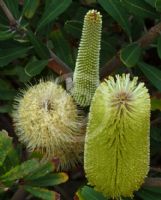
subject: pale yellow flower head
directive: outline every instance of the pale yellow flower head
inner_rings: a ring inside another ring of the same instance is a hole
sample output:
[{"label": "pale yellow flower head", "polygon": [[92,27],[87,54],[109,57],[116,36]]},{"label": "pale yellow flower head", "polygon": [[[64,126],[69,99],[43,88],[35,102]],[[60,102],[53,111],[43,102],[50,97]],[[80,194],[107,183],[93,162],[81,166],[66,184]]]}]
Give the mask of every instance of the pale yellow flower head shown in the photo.
[{"label": "pale yellow flower head", "polygon": [[147,174],[149,169],[149,137],[150,115],[150,98],[147,90],[143,83],[137,83],[137,79],[136,77],[131,80],[129,75],[122,74],[122,76],[116,75],[116,78],[111,77],[100,85],[96,91],[91,104],[89,119],[85,141],[85,155],[84,162],[86,175],[89,182],[97,190],[101,192],[107,197],[111,197],[116,199],[122,196],[127,197],[132,196],[134,191],[139,189]]},{"label": "pale yellow flower head", "polygon": [[72,98],[63,88],[52,81],[45,81],[47,82],[41,80],[39,84],[29,87],[27,91],[23,91],[21,95],[16,100],[15,106],[15,110],[13,116],[16,132],[18,136],[20,141],[26,145],[29,151],[37,150],[43,153],[46,160],[51,159],[57,158],[60,162],[59,167],[63,169],[67,169],[76,165],[76,164],[81,158],[81,154],[83,150],[83,134],[81,134],[82,123],[81,122],[81,118],[78,113],[77,108]]}]

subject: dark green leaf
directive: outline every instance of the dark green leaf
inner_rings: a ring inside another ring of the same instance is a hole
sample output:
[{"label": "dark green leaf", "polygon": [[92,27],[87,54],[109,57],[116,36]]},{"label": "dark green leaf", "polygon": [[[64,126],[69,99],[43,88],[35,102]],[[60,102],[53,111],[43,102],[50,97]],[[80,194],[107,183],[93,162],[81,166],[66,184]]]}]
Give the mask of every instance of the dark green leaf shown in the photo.
[{"label": "dark green leaf", "polygon": [[49,174],[48,174],[42,177],[37,179],[30,182],[30,185],[42,187],[51,186],[57,185],[65,182],[68,180],[68,175],[66,173],[60,172],[61,173]]},{"label": "dark green leaf", "polygon": [[141,53],[141,47],[136,43],[132,43],[134,44],[130,44],[126,46],[126,47],[121,50],[120,55],[121,61],[128,67],[132,67],[136,65],[139,60]]},{"label": "dark green leaf", "polygon": [[7,155],[12,147],[12,139],[8,136],[7,132],[3,131],[1,131],[0,134],[0,166],[2,165]]},{"label": "dark green leaf", "polygon": [[43,27],[45,26],[56,19],[56,18],[66,10],[72,2],[71,0],[54,0],[50,1],[50,5],[49,3],[45,10],[43,15],[42,18],[41,18],[39,23],[37,29],[38,30]]},{"label": "dark green leaf", "polygon": [[74,20],[70,20],[72,21],[67,21],[65,24],[65,30],[73,36],[77,38],[80,38],[81,36],[81,35],[83,24],[82,22]]},{"label": "dark green leaf", "polygon": [[25,67],[25,71],[28,76],[32,77],[41,73],[42,70],[44,69],[48,62],[48,60],[31,60]]},{"label": "dark green leaf", "polygon": [[157,18],[158,16],[158,14],[157,14],[155,9],[150,6],[150,5],[143,1],[137,0],[122,0],[123,5],[128,9],[126,10],[128,10],[135,15],[143,18]]},{"label": "dark green leaf", "polygon": [[97,192],[92,188],[87,186],[85,186],[79,190],[78,191],[76,194],[79,200],[108,200],[108,198],[105,198],[101,193]]},{"label": "dark green leaf", "polygon": [[161,59],[161,37],[160,35],[157,41],[157,52],[160,59]]},{"label": "dark green leaf", "polygon": [[5,49],[0,49],[0,67],[2,67],[8,64],[12,61],[18,58],[20,58],[26,54],[31,48],[32,47],[28,47],[20,46],[22,47],[17,47]]},{"label": "dark green leaf", "polygon": [[20,179],[26,176],[32,172],[34,170],[38,168],[39,164],[39,162],[38,161],[33,159],[34,160],[30,160],[26,161],[20,165],[17,166],[13,168],[5,174],[4,175],[0,177],[0,179],[3,183],[12,181]]},{"label": "dark green leaf", "polygon": [[50,173],[51,171],[52,173],[55,169],[55,167],[53,163],[49,162],[45,163],[41,163],[38,168],[34,169],[36,170],[33,169],[32,174],[31,172],[30,176],[29,176],[24,179],[29,180],[34,180],[42,177]]},{"label": "dark green leaf", "polygon": [[14,97],[16,93],[14,90],[2,89],[0,89],[0,100],[12,100]]},{"label": "dark green leaf", "polygon": [[0,31],[0,39],[1,41],[9,39],[13,37],[14,33],[13,33],[8,30],[4,31]]},{"label": "dark green leaf", "polygon": [[71,49],[68,42],[64,37],[62,32],[60,31],[62,30],[56,30],[51,33],[51,37],[53,44],[54,47],[54,51],[58,57],[62,59],[66,64],[72,68],[74,68],[74,64],[71,52]]},{"label": "dark green leaf", "polygon": [[0,113],[7,113],[11,112],[12,108],[12,106],[10,105],[1,105],[0,108]]},{"label": "dark green leaf", "polygon": [[35,52],[36,52],[39,57],[39,58],[44,59],[45,59],[49,58],[49,52],[47,48],[36,36],[36,35],[31,32],[33,31],[28,31],[28,36],[30,40],[31,43],[33,44]]},{"label": "dark green leaf", "polygon": [[142,71],[145,75],[157,89],[161,91],[161,70],[160,70],[155,67],[142,62],[139,62],[138,65]]},{"label": "dark green leaf", "polygon": [[26,191],[30,193],[34,196],[44,200],[59,200],[60,198],[59,194],[53,191],[52,191],[42,188],[36,187],[26,186],[24,187]]},{"label": "dark green leaf", "polygon": [[33,0],[35,1],[31,0],[24,0],[24,5],[22,14],[24,14],[26,18],[31,19],[34,15],[40,3],[40,0]]},{"label": "dark green leaf", "polygon": [[155,141],[160,142],[161,142],[161,132],[159,128],[154,127],[152,128],[151,129],[151,136]]},{"label": "dark green leaf", "polygon": [[155,4],[156,10],[160,11],[161,13],[161,0],[155,0]]},{"label": "dark green leaf", "polygon": [[130,25],[128,20],[128,16],[125,14],[127,13],[123,7],[122,8],[122,3],[120,1],[116,0],[98,0],[99,4],[106,10],[108,14],[112,16],[121,26],[126,32],[130,38],[131,34]]}]

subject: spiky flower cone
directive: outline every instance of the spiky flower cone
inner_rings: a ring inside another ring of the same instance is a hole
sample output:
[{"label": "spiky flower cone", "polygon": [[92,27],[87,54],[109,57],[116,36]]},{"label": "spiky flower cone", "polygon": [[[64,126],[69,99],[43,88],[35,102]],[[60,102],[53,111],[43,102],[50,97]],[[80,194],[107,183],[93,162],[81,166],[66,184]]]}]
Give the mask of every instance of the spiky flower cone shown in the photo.
[{"label": "spiky flower cone", "polygon": [[91,100],[97,87],[98,87],[99,81],[99,61],[100,47],[101,33],[102,21],[102,17],[98,11],[94,10],[90,10],[86,15],[84,21],[83,30],[77,57],[75,71],[74,70],[73,84],[74,84],[72,93],[74,98],[78,105],[83,106],[81,107],[89,106],[91,102]]},{"label": "spiky flower cone", "polygon": [[83,136],[81,133],[81,119],[78,113],[76,106],[73,101],[72,97],[60,86],[51,81],[43,82],[45,81],[40,81],[40,83],[34,86],[29,87],[27,91],[22,92],[22,95],[16,99],[15,110],[13,114],[13,118],[16,130],[18,136],[20,141],[25,144],[30,151],[38,150],[44,154],[44,159],[48,159],[57,158],[59,161],[59,167],[62,169],[67,169],[74,166],[81,159],[81,155],[80,155],[83,151]]},{"label": "spiky flower cone", "polygon": [[117,75],[116,80],[111,77],[106,81],[100,84],[95,94],[91,104],[89,118],[89,122],[87,128],[87,134],[85,140],[85,159],[84,157],[86,175],[89,183],[95,187],[95,189],[101,192],[106,196],[118,199],[121,196],[127,197],[132,195],[135,190],[138,190],[147,174],[149,169],[149,135],[150,113],[150,100],[148,92],[143,83],[137,84],[137,79],[136,77],[131,81],[129,75],[123,75],[121,76]]}]

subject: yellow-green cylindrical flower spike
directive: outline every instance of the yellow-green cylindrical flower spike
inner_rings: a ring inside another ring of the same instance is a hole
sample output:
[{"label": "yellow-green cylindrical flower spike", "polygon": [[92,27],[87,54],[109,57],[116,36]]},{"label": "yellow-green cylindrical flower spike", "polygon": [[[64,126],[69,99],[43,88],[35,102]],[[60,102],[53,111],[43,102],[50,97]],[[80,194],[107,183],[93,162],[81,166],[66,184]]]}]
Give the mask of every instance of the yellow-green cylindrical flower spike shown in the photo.
[{"label": "yellow-green cylindrical flower spike", "polygon": [[86,175],[89,182],[97,190],[101,192],[106,196],[117,199],[122,196],[126,197],[131,196],[135,190],[138,190],[147,174],[149,169],[149,136],[150,114],[150,98],[147,90],[143,83],[137,84],[137,77],[130,81],[130,76],[125,74],[121,76],[117,75],[115,79],[111,77],[99,86],[92,100],[87,128],[87,134],[85,140],[85,155],[84,162]]},{"label": "yellow-green cylindrical flower spike", "polygon": [[16,99],[15,105],[15,109],[13,114],[13,118],[16,131],[20,141],[26,145],[29,151],[40,151],[44,156],[44,160],[53,159],[58,159],[59,163],[58,168],[64,169],[68,169],[76,165],[81,159],[81,155],[83,151],[83,135],[80,131],[82,127],[81,118],[77,110],[77,107],[74,102],[72,98],[63,88],[52,81],[41,81],[36,85],[30,86],[27,91],[23,91],[21,96]]},{"label": "yellow-green cylindrical flower spike", "polygon": [[84,21],[83,30],[77,57],[75,71],[74,70],[73,84],[74,84],[72,92],[74,98],[77,104],[83,107],[88,106],[90,105],[92,97],[93,97],[95,91],[99,84],[99,61],[100,47],[101,33],[102,21],[102,17],[98,11],[94,10],[90,10],[86,15]]}]

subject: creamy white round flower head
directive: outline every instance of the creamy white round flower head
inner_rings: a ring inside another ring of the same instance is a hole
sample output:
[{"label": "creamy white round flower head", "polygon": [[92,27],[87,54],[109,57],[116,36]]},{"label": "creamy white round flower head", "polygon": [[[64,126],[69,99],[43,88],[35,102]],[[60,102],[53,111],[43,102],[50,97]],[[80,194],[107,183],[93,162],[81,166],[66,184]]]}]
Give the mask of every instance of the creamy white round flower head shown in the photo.
[{"label": "creamy white round flower head", "polygon": [[55,158],[59,160],[59,164],[58,168],[64,169],[68,169],[75,166],[81,159],[82,154],[83,150],[83,140],[84,136],[82,132],[82,124],[81,117],[78,112],[77,108],[72,98],[61,86],[57,84],[52,81],[45,81],[41,80],[38,84],[33,86],[29,86],[26,91],[22,91],[20,95],[15,100],[14,110],[13,114],[13,118],[16,131],[20,141],[26,145],[28,150],[32,151],[36,150],[42,152],[45,160],[51,159],[55,159]]},{"label": "creamy white round flower head", "polygon": [[129,74],[118,75],[114,78],[110,77],[105,81],[100,84],[96,91],[91,104],[89,118],[85,140],[84,162],[86,175],[89,182],[97,190],[101,192],[106,196],[115,199],[119,199],[123,196],[126,197],[133,196],[133,192],[139,189],[148,173],[149,169],[149,138],[150,116],[150,99],[148,91],[144,84],[145,83],[137,83],[137,77],[134,77],[131,81]]}]

